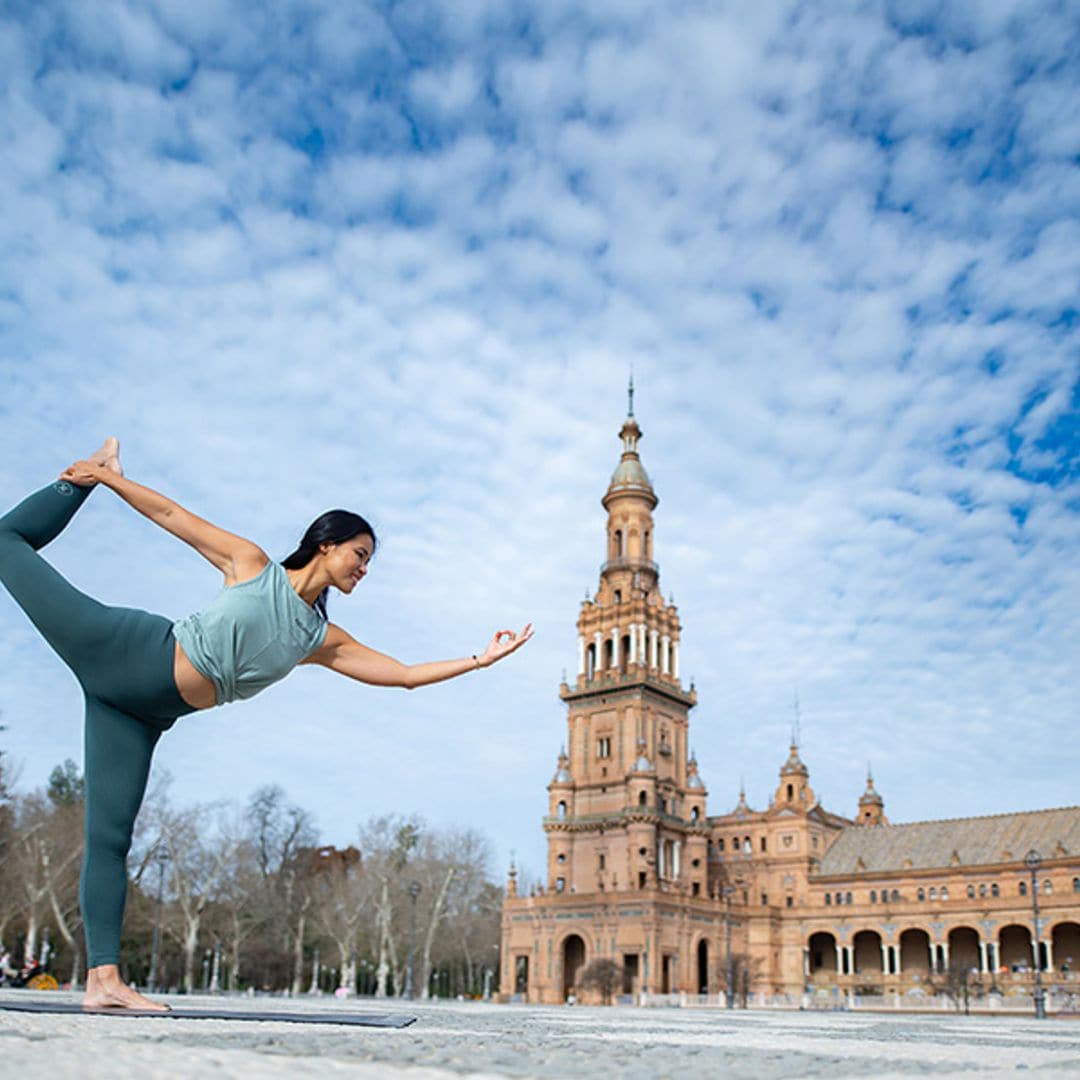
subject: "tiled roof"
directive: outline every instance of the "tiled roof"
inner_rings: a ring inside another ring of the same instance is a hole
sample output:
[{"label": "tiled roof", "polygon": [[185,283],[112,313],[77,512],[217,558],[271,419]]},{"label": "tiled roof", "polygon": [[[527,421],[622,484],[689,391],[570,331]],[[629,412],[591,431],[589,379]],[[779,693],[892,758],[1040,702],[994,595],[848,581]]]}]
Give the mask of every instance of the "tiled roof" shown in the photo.
[{"label": "tiled roof", "polygon": [[853,826],[843,830],[820,860],[818,873],[822,875],[843,875],[925,869],[944,869],[1014,862],[1021,863],[1029,850],[1036,849],[1045,860],[1069,856],[1080,857],[1080,806],[1055,809],[895,825]]}]

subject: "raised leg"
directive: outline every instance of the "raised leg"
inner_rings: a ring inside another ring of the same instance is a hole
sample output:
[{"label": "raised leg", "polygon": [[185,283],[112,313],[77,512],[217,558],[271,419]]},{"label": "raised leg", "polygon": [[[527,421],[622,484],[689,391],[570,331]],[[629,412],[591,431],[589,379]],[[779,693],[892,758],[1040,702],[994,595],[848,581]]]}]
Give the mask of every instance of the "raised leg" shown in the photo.
[{"label": "raised leg", "polygon": [[87,658],[85,629],[95,624],[105,607],[73,587],[37,551],[59,535],[92,490],[62,481],[57,481],[27,498],[0,519],[0,580],[58,655],[78,674],[80,666]]}]

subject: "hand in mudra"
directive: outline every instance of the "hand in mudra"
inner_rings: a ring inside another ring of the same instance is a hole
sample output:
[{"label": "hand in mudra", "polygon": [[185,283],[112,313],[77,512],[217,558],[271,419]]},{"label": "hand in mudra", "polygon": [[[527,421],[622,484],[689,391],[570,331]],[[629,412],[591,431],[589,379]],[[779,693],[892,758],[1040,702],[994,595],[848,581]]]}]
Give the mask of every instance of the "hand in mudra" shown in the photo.
[{"label": "hand in mudra", "polygon": [[520,648],[534,635],[531,622],[519,634],[507,629],[498,631],[482,654],[478,656],[480,666],[487,667]]}]

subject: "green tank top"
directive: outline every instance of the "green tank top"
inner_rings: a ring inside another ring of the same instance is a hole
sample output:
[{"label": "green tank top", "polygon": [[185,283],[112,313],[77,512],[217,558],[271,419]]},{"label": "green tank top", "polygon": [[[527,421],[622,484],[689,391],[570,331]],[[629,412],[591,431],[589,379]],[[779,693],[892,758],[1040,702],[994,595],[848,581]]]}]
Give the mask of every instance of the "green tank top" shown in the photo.
[{"label": "green tank top", "polygon": [[295,666],[323,644],[328,625],[294,590],[282,565],[272,561],[253,579],[225,588],[205,610],[174,623],[173,630],[177,640],[194,667],[214,684],[218,705],[249,698],[287,675]]}]

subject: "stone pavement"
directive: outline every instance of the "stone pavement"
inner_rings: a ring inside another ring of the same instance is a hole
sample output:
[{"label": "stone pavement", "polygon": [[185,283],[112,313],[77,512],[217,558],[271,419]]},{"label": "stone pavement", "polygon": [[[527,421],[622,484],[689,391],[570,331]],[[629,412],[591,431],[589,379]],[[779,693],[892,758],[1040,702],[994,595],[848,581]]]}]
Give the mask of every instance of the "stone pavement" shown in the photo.
[{"label": "stone pavement", "polygon": [[[905,1016],[833,1012],[727,1012],[710,1009],[661,1009],[503,1006],[475,1003],[418,1003],[407,1009],[397,1002],[187,997],[171,1000],[177,1005],[273,1010],[414,1012],[418,1023],[403,1030],[205,1020],[173,1020],[0,1013],[0,1060],[4,1077],[64,1077],[153,1078],[213,1076],[230,1077],[354,1077],[363,1080],[486,1080],[490,1078],[567,1077],[696,1080],[721,1076],[735,1080],[782,1080],[806,1077],[994,1077],[1017,1074],[1080,1077],[1080,1020],[942,1016]],[[0,1000],[44,997],[24,991],[0,991]],[[76,1000],[75,996],[55,992],[55,1000]]]}]

